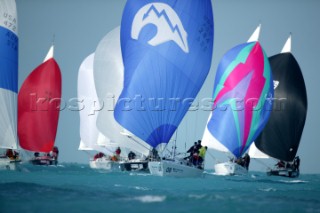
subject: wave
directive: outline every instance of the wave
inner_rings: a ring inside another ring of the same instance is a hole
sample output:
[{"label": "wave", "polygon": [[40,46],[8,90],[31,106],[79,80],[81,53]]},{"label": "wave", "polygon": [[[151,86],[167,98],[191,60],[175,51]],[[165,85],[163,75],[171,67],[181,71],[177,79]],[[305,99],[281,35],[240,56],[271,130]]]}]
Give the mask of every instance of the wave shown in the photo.
[{"label": "wave", "polygon": [[298,180],[279,180],[279,182],[291,184],[296,184],[307,183],[310,181]]},{"label": "wave", "polygon": [[260,188],[257,190],[261,191],[268,192],[273,192],[278,191],[274,188]]},{"label": "wave", "polygon": [[213,171],[209,171],[211,172],[207,171],[204,171],[203,174],[214,175],[216,173]]},{"label": "wave", "polygon": [[145,195],[143,196],[138,196],[131,198],[134,200],[141,201],[139,202],[146,203],[157,203],[162,202],[166,200],[166,196],[162,196],[150,195]]},{"label": "wave", "polygon": [[119,184],[114,184],[114,187],[119,187],[131,189],[134,189],[142,191],[147,191],[152,190],[150,188],[141,186],[127,186]]},{"label": "wave", "polygon": [[194,199],[202,199],[206,197],[206,194],[191,194],[187,197]]},{"label": "wave", "polygon": [[136,186],[132,187],[137,190],[146,191],[152,190],[146,187]]}]

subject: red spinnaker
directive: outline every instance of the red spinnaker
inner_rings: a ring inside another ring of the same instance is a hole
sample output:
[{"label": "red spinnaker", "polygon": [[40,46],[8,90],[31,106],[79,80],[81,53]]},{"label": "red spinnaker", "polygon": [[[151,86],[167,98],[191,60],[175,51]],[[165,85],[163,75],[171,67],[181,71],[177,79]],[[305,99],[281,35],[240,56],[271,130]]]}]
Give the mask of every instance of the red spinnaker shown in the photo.
[{"label": "red spinnaker", "polygon": [[60,109],[61,95],[61,86],[62,82],[60,69],[53,57],[40,65],[30,74],[24,82],[18,94],[18,133],[20,145],[23,149],[36,152],[50,152],[54,145],[57,129]]}]

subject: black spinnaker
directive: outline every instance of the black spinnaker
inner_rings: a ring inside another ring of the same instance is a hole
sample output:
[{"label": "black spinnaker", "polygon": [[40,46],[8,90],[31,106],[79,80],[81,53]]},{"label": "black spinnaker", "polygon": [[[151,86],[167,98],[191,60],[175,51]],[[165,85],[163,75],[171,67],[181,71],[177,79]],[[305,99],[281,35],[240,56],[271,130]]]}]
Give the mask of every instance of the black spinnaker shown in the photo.
[{"label": "black spinnaker", "polygon": [[292,161],[296,155],[304,127],[307,113],[307,96],[305,82],[300,68],[298,63],[294,57],[290,52],[286,52],[275,55],[269,58],[273,75],[275,88],[274,93],[275,100],[273,106],[273,110],[270,116],[270,118],[266,126],[255,142],[257,148],[266,154],[274,158],[285,161]]}]

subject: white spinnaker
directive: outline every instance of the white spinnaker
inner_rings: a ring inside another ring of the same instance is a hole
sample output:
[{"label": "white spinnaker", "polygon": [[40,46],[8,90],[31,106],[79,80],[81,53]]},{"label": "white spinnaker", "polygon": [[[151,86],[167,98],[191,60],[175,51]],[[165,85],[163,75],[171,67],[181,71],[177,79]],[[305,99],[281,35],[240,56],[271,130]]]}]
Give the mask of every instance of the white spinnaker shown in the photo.
[{"label": "white spinnaker", "polygon": [[123,88],[124,74],[124,68],[122,60],[120,41],[120,27],[117,27],[106,35],[100,42],[96,48],[94,60],[94,79],[97,93],[99,100],[103,100],[103,108],[99,113],[97,121],[97,126],[100,132],[107,136],[112,142],[117,142],[121,146],[140,153],[146,156],[149,154],[150,146],[146,143],[133,136],[132,134],[127,137],[126,134],[120,134],[124,132],[123,127],[118,124],[114,118],[114,108],[118,98]]},{"label": "white spinnaker", "polygon": [[261,158],[266,159],[270,158],[269,156],[262,152],[256,147],[254,142],[253,142],[250,147],[248,153],[251,158]]},{"label": "white spinnaker", "polygon": [[108,144],[110,140],[100,133],[96,126],[96,122],[99,111],[100,105],[98,100],[94,83],[93,72],[93,63],[94,55],[93,53],[84,60],[80,66],[78,76],[78,99],[79,103],[80,123],[80,134],[81,142],[80,140],[79,150],[92,150],[101,151],[107,154],[112,155],[114,148],[110,149],[108,148]]},{"label": "white spinnaker", "polygon": [[[211,149],[214,149],[218,151],[229,153],[229,150],[214,137],[209,131],[206,125],[202,139],[201,144],[202,146],[206,146]],[[212,112],[211,112],[208,118],[207,125],[212,115]]]},{"label": "white spinnaker", "polygon": [[80,140],[80,144],[79,145],[78,150],[93,150],[93,148],[87,145],[84,141]]},{"label": "white spinnaker", "polygon": [[[17,91],[12,90],[6,87],[0,86],[0,148],[18,149],[17,126]],[[15,0],[0,0],[0,23],[1,31],[5,33],[5,31],[12,33],[16,36],[18,36],[18,30],[17,17],[16,4]],[[0,63],[2,65],[6,64],[7,66],[0,68],[1,69],[6,69],[11,68],[13,70],[5,70],[4,73],[17,72],[16,68],[12,68],[11,63],[17,66],[18,60],[17,56],[12,62],[12,56],[7,56],[12,52],[8,52],[8,53],[0,55],[2,63]],[[9,48],[8,43],[12,44],[11,49],[14,45],[18,45],[18,40],[16,40],[10,36],[4,36],[2,32],[1,40],[2,39],[4,40],[0,42],[1,46],[1,49]],[[12,76],[6,74],[1,76],[3,82],[10,85],[17,84],[18,78],[16,75],[16,79],[12,79]]]},{"label": "white spinnaker", "polygon": [[85,151],[92,151],[92,150],[105,153],[105,154],[112,155],[113,153],[110,149],[106,149],[105,147],[97,145],[95,145],[92,147],[88,147],[85,142],[84,143],[81,139],[80,142],[78,150]]},{"label": "white spinnaker", "polygon": [[112,152],[116,150],[119,145],[117,142],[112,141],[101,133],[100,131],[97,139],[97,143],[96,143],[99,147],[103,147],[108,149],[108,150]]}]

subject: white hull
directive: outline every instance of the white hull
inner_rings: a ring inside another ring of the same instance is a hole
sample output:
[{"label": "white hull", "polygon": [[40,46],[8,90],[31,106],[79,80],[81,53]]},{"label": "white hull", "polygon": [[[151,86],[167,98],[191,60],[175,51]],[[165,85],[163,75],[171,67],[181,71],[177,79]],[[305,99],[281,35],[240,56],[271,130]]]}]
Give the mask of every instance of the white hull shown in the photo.
[{"label": "white hull", "polygon": [[149,170],[152,175],[161,176],[183,177],[202,177],[203,175],[203,170],[195,167],[193,166],[189,166],[185,164],[181,161],[167,160],[164,160],[160,161],[153,161],[148,163]]},{"label": "white hull", "polygon": [[121,171],[142,171],[149,172],[148,166],[148,162],[147,160],[135,159],[131,159],[133,160],[121,161],[120,164],[119,162]]},{"label": "white hull", "polygon": [[0,170],[16,170],[17,168],[17,164],[20,164],[21,160],[11,160],[7,158],[0,158]]},{"label": "white hull", "polygon": [[112,161],[108,159],[104,158],[99,158],[95,160],[90,160],[89,164],[91,169],[98,169],[112,171],[119,171],[119,162]]},{"label": "white hull", "polygon": [[215,164],[214,168],[215,170],[215,175],[246,175],[248,172],[248,170],[238,164],[234,162],[225,162],[223,163]]}]

